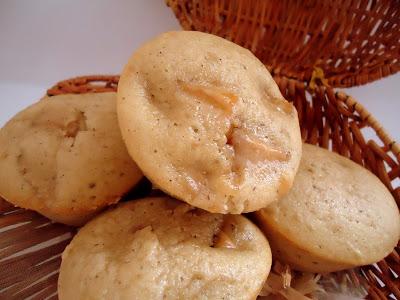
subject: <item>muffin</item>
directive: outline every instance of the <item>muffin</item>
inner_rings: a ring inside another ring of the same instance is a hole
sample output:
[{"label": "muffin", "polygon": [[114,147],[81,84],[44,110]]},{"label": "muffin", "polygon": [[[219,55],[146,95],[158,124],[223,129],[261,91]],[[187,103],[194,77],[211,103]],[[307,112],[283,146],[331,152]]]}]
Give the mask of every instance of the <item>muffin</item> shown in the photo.
[{"label": "muffin", "polygon": [[292,188],[288,195],[279,201],[255,213],[258,222],[270,242],[274,257],[289,264],[296,269],[309,272],[330,272],[374,263],[382,259],[390,253],[399,241],[400,233],[400,219],[399,212],[394,199],[391,194],[379,179],[369,171],[350,160],[332,152],[312,145],[304,144],[302,160]]},{"label": "muffin", "polygon": [[63,253],[58,286],[58,293],[60,300],[99,299],[255,299],[268,275],[271,265],[271,252],[267,241],[260,230],[243,216],[214,214],[190,206],[185,203],[165,197],[136,200],[121,204],[116,209],[108,211],[83,226]]},{"label": "muffin", "polygon": [[123,138],[132,157],[149,179],[163,191],[192,205],[214,213],[229,213],[236,214],[257,210],[282,197],[291,187],[301,156],[301,140],[297,113],[294,107],[283,98],[276,84],[263,64],[249,51],[229,41],[206,33],[182,31],[165,33],[146,43],[133,54],[122,73],[118,88],[117,113]]},{"label": "muffin", "polygon": [[17,206],[34,210],[57,222],[73,225],[81,225],[101,209],[118,201],[122,195],[137,183],[143,175],[129,155],[122,140],[117,120],[116,109],[116,93],[74,95],[70,94],[44,98],[16,115],[0,131],[0,196]]}]

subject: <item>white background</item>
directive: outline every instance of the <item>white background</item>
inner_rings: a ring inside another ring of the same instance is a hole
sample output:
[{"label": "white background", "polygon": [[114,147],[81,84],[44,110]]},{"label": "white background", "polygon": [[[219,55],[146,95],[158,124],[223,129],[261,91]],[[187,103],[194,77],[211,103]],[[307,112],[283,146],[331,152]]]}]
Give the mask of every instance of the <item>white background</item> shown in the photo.
[{"label": "white background", "polygon": [[[48,88],[58,81],[79,75],[98,74],[118,74],[133,51],[143,42],[161,32],[180,28],[171,11],[162,0],[80,0],[0,0],[0,126],[21,109],[40,98]],[[400,89],[400,74],[395,75],[367,85],[345,90],[370,110],[373,114],[396,140],[400,142],[400,131],[398,127],[400,115],[400,100],[398,96]]]}]

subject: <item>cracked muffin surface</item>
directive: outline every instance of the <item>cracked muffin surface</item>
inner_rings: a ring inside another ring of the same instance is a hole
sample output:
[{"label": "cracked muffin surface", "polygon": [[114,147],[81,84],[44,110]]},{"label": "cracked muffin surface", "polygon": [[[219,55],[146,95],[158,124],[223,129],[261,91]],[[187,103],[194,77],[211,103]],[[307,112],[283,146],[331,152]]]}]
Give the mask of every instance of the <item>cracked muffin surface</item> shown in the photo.
[{"label": "cracked muffin surface", "polygon": [[138,199],[121,204],[116,208],[108,211],[86,224],[74,238],[63,254],[58,285],[59,300],[80,299],[255,299],[268,275],[271,265],[271,254],[268,242],[259,229],[245,217],[238,215],[213,214],[167,197]]},{"label": "cracked muffin surface", "polygon": [[[123,138],[132,157],[150,180],[167,193],[192,205],[216,213],[238,213],[255,211],[282,197],[290,188],[300,160],[301,152],[301,139],[297,113],[293,105],[285,100],[265,66],[249,51],[224,39],[206,33],[182,31],[165,33],[146,43],[134,53],[122,73],[118,88],[117,112]],[[140,141],[140,147],[136,147],[136,141]]]},{"label": "cracked muffin surface", "polygon": [[17,206],[37,211],[53,220],[72,225],[80,225],[102,208],[119,200],[121,196],[140,180],[142,173],[130,157],[122,140],[116,116],[116,93],[103,93],[102,94],[64,95],[44,98],[14,116],[0,131],[0,196]]}]

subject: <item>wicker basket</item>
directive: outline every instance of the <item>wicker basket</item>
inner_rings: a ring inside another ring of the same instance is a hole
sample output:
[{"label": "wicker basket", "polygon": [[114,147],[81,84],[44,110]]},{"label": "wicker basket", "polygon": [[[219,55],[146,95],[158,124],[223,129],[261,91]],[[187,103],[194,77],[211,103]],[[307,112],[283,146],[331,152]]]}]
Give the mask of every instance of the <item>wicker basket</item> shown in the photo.
[{"label": "wicker basket", "polygon": [[[285,98],[293,102],[298,111],[303,141],[333,150],[352,159],[375,173],[390,190],[400,206],[400,148],[386,133],[379,123],[356,101],[343,93],[336,92],[331,86],[349,86],[365,83],[393,73],[400,69],[399,54],[399,3],[394,1],[346,1],[340,5],[325,1],[294,2],[290,1],[172,1],[166,1],[174,10],[184,28],[211,32],[231,39],[251,49],[269,66]],[[0,199],[0,299],[56,299],[58,271],[61,253],[75,232],[75,228],[53,223],[36,213],[17,208]],[[335,274],[339,278],[347,277],[354,284],[365,285],[370,299],[400,299],[400,248],[398,244],[393,253],[379,263]],[[115,91],[119,76],[86,76],[60,82],[46,93],[50,96],[59,94]],[[140,197],[150,193],[150,183],[145,180],[125,198]],[[325,78],[315,71],[325,70]],[[324,31],[312,29],[323,25]],[[373,133],[374,140],[365,139]],[[355,44],[348,45],[349,39]],[[374,34],[369,34],[375,26]]]},{"label": "wicker basket", "polygon": [[[342,93],[335,93],[331,87],[317,87],[312,91],[303,83],[293,80],[275,78],[285,98],[293,102],[298,111],[303,139],[307,142],[331,149],[353,160],[369,169],[381,179],[394,195],[398,205],[400,204],[400,187],[394,188],[391,183],[400,178],[400,148],[388,136],[379,124],[363,107],[350,97]],[[0,198],[0,299],[23,299],[29,296],[35,296],[31,299],[56,298],[58,272],[61,253],[75,232],[74,228],[51,222],[38,214],[15,207]],[[352,270],[350,274],[352,282],[368,282],[368,292],[372,299],[385,299],[392,294],[394,299],[400,299],[399,279],[395,274],[400,274],[399,246],[393,253],[376,265],[367,266]],[[118,80],[118,76],[87,76],[63,81],[47,91],[48,96],[66,93],[81,93],[115,91]],[[125,198],[142,197],[151,191],[149,183],[144,181]],[[376,135],[377,142],[363,138],[365,129],[372,130]]]},{"label": "wicker basket", "polygon": [[314,68],[318,67],[325,71],[325,76],[329,84],[336,87],[347,87],[366,83],[400,71],[400,2],[395,0],[291,0],[166,0],[167,4],[171,7],[184,29],[208,32],[231,40],[251,50],[270,69],[271,73],[303,81],[310,81]]}]

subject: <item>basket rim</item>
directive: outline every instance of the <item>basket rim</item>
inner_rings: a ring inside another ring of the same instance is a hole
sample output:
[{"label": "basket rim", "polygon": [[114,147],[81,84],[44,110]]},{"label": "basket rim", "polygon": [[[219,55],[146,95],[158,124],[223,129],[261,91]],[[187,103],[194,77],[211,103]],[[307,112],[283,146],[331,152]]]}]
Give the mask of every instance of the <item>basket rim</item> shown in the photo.
[{"label": "basket rim", "polygon": [[[390,150],[394,153],[400,163],[400,146],[399,142],[392,138],[392,137],[387,131],[384,126],[380,124],[380,123],[367,108],[353,97],[345,92],[340,90],[341,91],[335,91],[335,95],[339,97],[343,102],[354,109],[359,114],[363,121],[367,121],[372,128],[373,128],[377,135],[384,143],[388,145]],[[277,76],[273,78],[278,78],[293,82],[297,86],[302,85],[305,89],[309,88],[309,83],[304,81],[293,78],[288,78],[284,76]],[[337,87],[332,87],[328,85],[317,85],[315,89],[328,89],[335,90]]]}]

